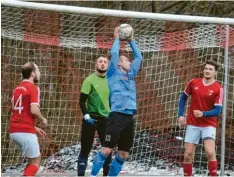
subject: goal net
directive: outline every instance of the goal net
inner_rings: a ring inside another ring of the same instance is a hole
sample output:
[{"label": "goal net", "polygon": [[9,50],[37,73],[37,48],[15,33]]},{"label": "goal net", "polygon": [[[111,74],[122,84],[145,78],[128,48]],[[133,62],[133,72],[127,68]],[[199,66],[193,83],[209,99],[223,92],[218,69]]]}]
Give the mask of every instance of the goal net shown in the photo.
[{"label": "goal net", "polygon": [[[49,168],[48,161],[55,154],[75,145],[79,145],[80,139],[80,129],[82,114],[79,105],[80,88],[85,77],[95,71],[94,63],[96,58],[102,56],[110,57],[110,51],[113,41],[113,29],[121,23],[129,23],[134,29],[135,40],[143,55],[143,64],[136,79],[137,87],[137,102],[138,110],[135,117],[136,121],[134,143],[130,153],[130,157],[123,170],[130,174],[155,174],[170,175],[181,173],[181,165],[183,161],[184,144],[184,130],[178,127],[177,122],[178,98],[190,79],[203,76],[203,66],[206,60],[213,58],[223,67],[218,73],[217,80],[224,85],[224,57],[226,26],[224,25],[163,21],[135,18],[125,18],[97,15],[50,11],[13,7],[2,5],[1,52],[1,92],[2,112],[1,116],[2,172],[16,168],[25,162],[18,152],[15,146],[9,139],[8,129],[11,106],[10,102],[12,90],[21,82],[21,66],[28,61],[33,61],[40,67],[42,76],[39,86],[41,90],[41,108],[43,115],[49,120],[49,126],[45,129],[48,135],[45,139],[39,138],[44,166]],[[227,111],[226,117],[225,170],[233,170],[234,162],[234,49],[234,26],[229,26],[228,78],[227,87],[227,106],[222,109]],[[194,167],[195,173],[205,173],[207,168],[207,161],[202,142],[197,148],[194,160]],[[74,166],[61,165],[56,169],[71,172],[76,171],[76,162],[78,155],[78,151],[64,154],[64,158],[70,153],[72,160],[66,160]],[[220,163],[221,145],[221,115],[218,120],[217,139],[217,157]],[[121,41],[121,52],[132,58],[131,52],[128,43]],[[97,137],[94,148],[99,148]],[[53,161],[54,165],[59,163]]]}]

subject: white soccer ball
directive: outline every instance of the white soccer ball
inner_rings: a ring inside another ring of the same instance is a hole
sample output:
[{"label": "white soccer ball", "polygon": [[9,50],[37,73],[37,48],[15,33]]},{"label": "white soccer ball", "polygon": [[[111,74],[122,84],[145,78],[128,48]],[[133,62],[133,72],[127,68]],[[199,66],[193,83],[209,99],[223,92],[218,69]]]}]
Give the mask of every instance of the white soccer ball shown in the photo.
[{"label": "white soccer ball", "polygon": [[133,31],[133,28],[128,24],[121,24],[119,27],[119,36],[120,40],[126,40],[130,39],[131,35]]}]

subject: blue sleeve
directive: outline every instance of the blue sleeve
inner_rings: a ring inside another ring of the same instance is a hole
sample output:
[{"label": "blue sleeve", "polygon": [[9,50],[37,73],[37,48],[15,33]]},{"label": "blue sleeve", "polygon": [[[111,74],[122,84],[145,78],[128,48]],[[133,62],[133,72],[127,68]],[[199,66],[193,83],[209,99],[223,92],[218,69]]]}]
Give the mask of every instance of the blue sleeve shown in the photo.
[{"label": "blue sleeve", "polygon": [[222,108],[223,107],[219,105],[215,105],[214,108],[215,109],[211,109],[213,110],[203,112],[203,117],[211,117],[218,116],[221,112]]},{"label": "blue sleeve", "polygon": [[119,53],[120,46],[119,42],[119,38],[115,38],[111,51],[111,59],[107,72],[107,76],[111,76],[115,71],[118,67]]},{"label": "blue sleeve", "polygon": [[142,61],[142,57],[143,58],[139,49],[136,45],[134,41],[130,40],[129,43],[133,53],[134,57],[134,59],[131,65],[131,69],[130,69],[133,73],[135,76],[138,72]]},{"label": "blue sleeve", "polygon": [[182,91],[179,101],[179,105],[178,114],[179,118],[180,116],[184,116],[184,110],[186,102],[186,101],[188,98],[188,96],[183,92]]}]

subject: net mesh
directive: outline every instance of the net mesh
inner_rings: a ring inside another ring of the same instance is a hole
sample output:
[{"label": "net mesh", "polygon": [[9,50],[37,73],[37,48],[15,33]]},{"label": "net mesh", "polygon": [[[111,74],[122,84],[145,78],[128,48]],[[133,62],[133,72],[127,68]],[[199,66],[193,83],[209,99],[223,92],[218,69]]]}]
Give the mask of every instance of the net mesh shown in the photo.
[{"label": "net mesh", "polygon": [[[156,167],[160,169],[173,169],[182,165],[184,148],[183,144],[184,130],[179,129],[177,122],[177,112],[179,95],[189,80],[195,77],[202,77],[203,63],[211,57],[223,66],[224,62],[225,25],[158,21],[154,20],[131,18],[119,18],[104,16],[54,12],[2,6],[2,14],[1,45],[2,53],[1,72],[2,130],[1,135],[2,151],[2,167],[14,166],[23,162],[14,144],[9,140],[8,127],[10,112],[10,101],[12,91],[21,80],[21,66],[28,61],[33,61],[39,66],[42,76],[39,86],[41,90],[41,108],[43,115],[49,120],[49,125],[46,129],[48,137],[40,140],[42,157],[46,159],[63,148],[79,143],[82,115],[79,105],[79,97],[81,85],[85,77],[94,72],[94,60],[101,55],[108,57],[113,41],[113,28],[122,23],[129,23],[134,28],[135,39],[144,57],[142,67],[136,79],[137,87],[138,110],[136,120],[134,143],[130,153],[130,157],[127,163],[131,165],[138,164],[141,168],[134,167],[136,171],[146,171]],[[227,112],[225,161],[227,170],[234,166],[234,102],[234,27],[230,26],[229,53],[227,104]],[[208,166],[202,143],[197,149],[194,160],[194,167],[201,172]],[[217,132],[217,156],[220,160],[221,134],[221,121],[219,121]],[[121,52],[132,58],[130,49],[126,42],[121,41]],[[224,83],[224,72],[221,68],[216,79],[222,84]]]}]

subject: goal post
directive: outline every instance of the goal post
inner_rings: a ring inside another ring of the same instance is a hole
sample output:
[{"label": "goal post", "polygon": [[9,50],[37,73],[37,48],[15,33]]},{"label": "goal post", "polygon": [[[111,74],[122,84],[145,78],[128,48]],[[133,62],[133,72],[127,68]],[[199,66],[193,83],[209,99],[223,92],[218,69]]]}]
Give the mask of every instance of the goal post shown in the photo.
[{"label": "goal post", "polygon": [[[8,126],[10,114],[10,100],[12,90],[21,80],[20,72],[22,64],[28,61],[36,62],[41,70],[42,78],[39,84],[41,91],[41,104],[42,112],[49,121],[49,125],[46,131],[49,136],[45,139],[40,139],[41,149],[43,159],[47,159],[62,149],[79,143],[82,114],[78,103],[81,85],[84,79],[94,71],[94,60],[101,55],[109,57],[110,51],[113,41],[113,32],[115,27],[122,23],[129,23],[134,29],[135,40],[143,55],[143,64],[136,79],[137,87],[137,98],[138,110],[135,117],[136,121],[134,142],[126,168],[127,172],[141,174],[145,173],[152,174],[161,170],[163,175],[177,174],[183,160],[183,144],[184,130],[178,128],[177,121],[177,112],[179,95],[189,80],[195,77],[201,77],[205,61],[213,57],[223,68],[218,72],[217,80],[224,86],[225,94],[222,120],[220,117],[217,132],[217,156],[222,174],[234,164],[234,113],[233,109],[234,89],[234,19],[228,18],[220,18],[147,13],[79,7],[31,2],[11,0],[2,0],[1,59],[1,67],[2,117],[2,168],[22,163],[20,156],[14,145],[9,141]],[[202,143],[195,152],[194,167],[197,171],[204,172],[207,166]],[[121,45],[121,52],[132,58],[131,50],[127,43],[122,40]],[[73,157],[77,160],[78,153]],[[70,170],[75,171],[75,167]]]},{"label": "goal post", "polygon": [[113,10],[106,9],[90,8],[84,7],[80,7],[61,5],[47,4],[46,6],[42,3],[27,2],[16,0],[1,0],[2,4],[9,6],[20,7],[24,8],[45,10],[54,11],[83,14],[91,14],[108,16],[113,17],[137,18],[142,19],[159,20],[170,21],[187,22],[204,23],[223,24],[234,25],[234,20],[231,18],[206,17],[199,16],[179,15],[168,14],[152,13],[145,13],[133,11]]}]

